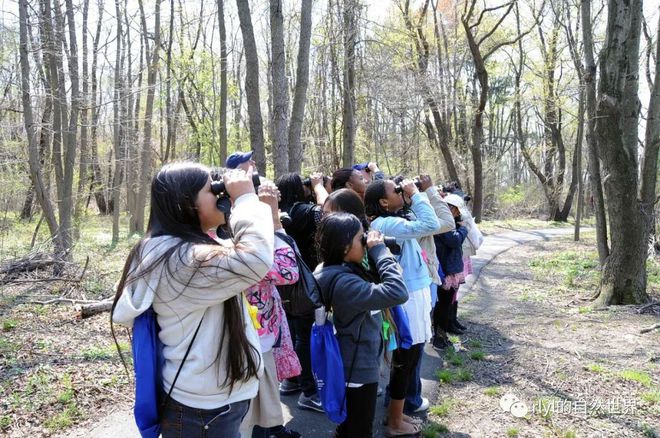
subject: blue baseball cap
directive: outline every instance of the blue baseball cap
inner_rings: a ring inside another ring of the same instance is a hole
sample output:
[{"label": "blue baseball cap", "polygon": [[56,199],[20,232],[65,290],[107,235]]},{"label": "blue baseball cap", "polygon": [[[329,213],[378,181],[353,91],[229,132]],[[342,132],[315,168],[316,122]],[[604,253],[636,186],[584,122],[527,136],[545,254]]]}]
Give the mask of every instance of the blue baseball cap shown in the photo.
[{"label": "blue baseball cap", "polygon": [[230,169],[235,169],[241,164],[250,160],[254,152],[255,151],[243,152],[238,151],[232,154],[227,158],[226,163],[226,167]]},{"label": "blue baseball cap", "polygon": [[367,162],[363,163],[361,163],[353,165],[352,168],[359,171],[365,170],[369,169],[368,168],[369,163]]}]

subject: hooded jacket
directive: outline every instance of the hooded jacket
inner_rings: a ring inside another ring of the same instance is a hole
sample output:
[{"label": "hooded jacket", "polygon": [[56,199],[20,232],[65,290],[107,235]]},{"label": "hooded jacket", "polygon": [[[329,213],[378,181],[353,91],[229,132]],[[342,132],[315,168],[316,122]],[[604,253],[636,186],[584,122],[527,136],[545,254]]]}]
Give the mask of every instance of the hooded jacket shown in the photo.
[{"label": "hooded jacket", "polygon": [[341,265],[319,266],[314,274],[320,285],[324,302],[332,308],[334,325],[336,330],[344,367],[344,375],[348,382],[364,384],[378,382],[381,355],[383,351],[382,320],[380,312],[372,313],[406,302],[408,298],[408,293],[397,263],[384,244],[380,244],[369,249],[369,255],[375,263],[382,283],[371,283],[358,274],[363,268],[347,263]]},{"label": "hooded jacket", "polygon": [[127,284],[113,312],[112,321],[131,328],[136,317],[153,305],[160,328],[159,337],[164,346],[163,388],[168,392],[198,325],[200,329],[170,396],[180,403],[193,408],[214,409],[228,404],[253,398],[258,391],[258,379],[254,377],[245,382],[236,382],[231,393],[228,385],[223,384],[228,372],[226,366],[229,338],[223,335],[224,319],[224,302],[239,295],[243,314],[243,322],[248,341],[254,348],[253,358],[260,364],[259,375],[262,371],[259,340],[241,292],[262,279],[272,266],[274,231],[269,207],[259,201],[256,194],[245,194],[235,201],[231,217],[231,223],[236,245],[225,242],[225,254],[218,254],[220,246],[189,244],[180,245],[169,258],[156,264],[151,271],[146,271],[161,255],[182,241],[177,237],[165,236],[144,239],[132,265],[130,278],[138,278]]}]

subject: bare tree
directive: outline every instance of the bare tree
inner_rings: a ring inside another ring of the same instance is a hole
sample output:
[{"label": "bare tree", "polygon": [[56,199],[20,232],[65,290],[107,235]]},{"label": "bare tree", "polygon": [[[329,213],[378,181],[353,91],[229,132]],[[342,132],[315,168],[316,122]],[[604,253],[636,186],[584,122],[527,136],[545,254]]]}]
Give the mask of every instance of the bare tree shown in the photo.
[{"label": "bare tree", "polygon": [[599,305],[643,303],[649,299],[646,289],[646,260],[648,252],[648,239],[652,221],[655,196],[659,125],[658,120],[659,98],[658,64],[656,59],[656,81],[652,91],[641,175],[638,174],[638,129],[640,104],[638,94],[639,68],[639,49],[641,28],[642,0],[609,0],[605,43],[600,58],[600,71],[595,130],[598,152],[606,175],[604,185],[610,229],[611,250],[602,271],[599,297],[597,301]]},{"label": "bare tree", "polygon": [[289,150],[287,142],[288,112],[288,83],[286,75],[286,64],[284,38],[283,0],[270,0],[270,25],[272,56],[271,70],[272,78],[273,110],[271,115],[274,168],[276,177],[289,171]]},{"label": "bare tree", "polygon": [[[147,95],[145,107],[143,138],[143,143],[140,155],[140,168],[138,192],[135,215],[132,216],[129,232],[136,232],[143,233],[145,229],[144,222],[145,210],[147,195],[149,191],[150,181],[152,170],[152,134],[153,112],[156,80],[158,73],[160,41],[160,0],[156,0],[154,12],[154,21],[153,42],[151,50],[145,44],[145,51],[148,62],[147,85]],[[144,35],[148,33],[147,28],[143,29]]]},{"label": "bare tree", "polygon": [[220,135],[219,143],[220,145],[220,161],[223,166],[227,158],[227,146],[228,142],[227,119],[228,88],[227,79],[228,60],[227,41],[224,8],[224,0],[217,0],[220,46],[220,129],[219,127]]},{"label": "bare tree", "polygon": [[596,225],[597,247],[601,266],[603,266],[609,254],[608,234],[605,213],[605,207],[604,194],[595,134],[596,118],[596,80],[597,68],[594,60],[591,12],[591,0],[581,0],[582,30],[585,64],[583,76],[583,80],[585,87],[587,120],[586,129],[586,135],[589,179],[592,194]]},{"label": "bare tree", "polygon": [[43,172],[39,157],[39,146],[36,139],[37,131],[34,120],[30,90],[30,68],[28,55],[29,51],[28,42],[28,0],[19,0],[19,52],[21,75],[21,91],[23,111],[23,120],[27,136],[30,176],[35,188],[38,202],[41,207],[51,234],[54,238],[56,254],[65,254],[67,249],[63,245],[58,233],[59,226],[56,218],[54,205],[49,198],[48,191],[44,183]]},{"label": "bare tree", "polygon": [[296,78],[293,103],[289,128],[288,140],[289,154],[289,163],[288,167],[290,172],[300,172],[303,159],[303,149],[301,139],[302,127],[304,118],[307,95],[307,91],[309,80],[309,62],[311,39],[312,17],[312,0],[302,0],[301,5],[300,32],[297,61]]},{"label": "bare tree", "polygon": [[247,101],[248,111],[250,140],[252,148],[254,151],[254,157],[258,170],[263,173],[266,168],[266,162],[264,141],[263,124],[260,105],[259,80],[259,63],[250,10],[249,4],[249,0],[237,0],[238,14],[243,41],[246,65],[245,84],[245,93]]},{"label": "bare tree", "polygon": [[344,0],[343,19],[343,45],[344,49],[342,111],[343,133],[343,142],[342,165],[349,168],[353,163],[354,156],[355,124],[355,49],[357,34],[358,0]]}]

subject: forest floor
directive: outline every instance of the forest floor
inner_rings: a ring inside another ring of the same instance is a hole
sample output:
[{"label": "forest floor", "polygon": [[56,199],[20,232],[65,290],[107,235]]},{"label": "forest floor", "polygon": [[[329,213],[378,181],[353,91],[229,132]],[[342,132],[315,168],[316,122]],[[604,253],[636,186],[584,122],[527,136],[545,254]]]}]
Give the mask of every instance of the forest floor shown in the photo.
[{"label": "forest floor", "polygon": [[[599,277],[593,233],[583,233],[582,241],[575,243],[568,236],[525,243],[511,241],[510,247],[487,264],[459,307],[459,316],[470,328],[461,338],[458,350],[438,354],[427,347],[424,388],[433,405],[427,416],[426,436],[558,436],[658,436],[660,429],[660,331],[641,334],[640,330],[659,322],[656,306],[645,310],[652,313],[638,313],[640,306],[621,306],[602,311],[593,309],[585,299],[592,295]],[[82,281],[0,284],[0,434],[11,437],[34,436],[97,436],[99,422],[129,422],[133,390],[109,332],[108,313],[82,320],[77,318],[75,306],[35,303],[56,297],[95,299],[107,297],[110,286],[117,279],[123,258],[133,239],[117,247],[110,246],[102,226],[81,238],[80,253],[94,255]],[[295,400],[283,399],[289,426],[310,434],[300,422],[309,416],[320,433],[333,427],[322,415],[295,410]],[[654,300],[660,299],[660,263],[649,262],[649,289]],[[524,404],[528,412],[519,418],[499,406],[510,404],[508,393],[519,399],[513,410],[518,416]],[[117,337],[130,367],[128,334],[120,328]],[[496,240],[508,226],[504,225],[484,229],[497,233],[486,240]],[[80,271],[70,273],[76,279]]]}]

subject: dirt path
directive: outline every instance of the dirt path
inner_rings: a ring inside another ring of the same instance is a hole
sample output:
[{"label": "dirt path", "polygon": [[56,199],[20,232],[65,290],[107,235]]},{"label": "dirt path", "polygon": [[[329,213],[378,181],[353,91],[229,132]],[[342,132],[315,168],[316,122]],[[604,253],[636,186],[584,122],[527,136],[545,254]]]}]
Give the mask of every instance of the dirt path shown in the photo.
[{"label": "dirt path", "polygon": [[[422,372],[424,393],[435,405],[427,417],[433,425],[426,430],[429,438],[446,427],[451,436],[493,437],[512,436],[649,436],[652,427],[658,427],[659,407],[641,397],[645,394],[657,394],[660,335],[656,332],[640,335],[638,329],[651,325],[658,318],[648,315],[634,315],[631,308],[600,312],[579,311],[581,302],[575,303],[575,293],[556,293],[558,278],[536,278],[529,266],[530,260],[575,244],[561,238],[572,233],[572,229],[551,229],[521,232],[515,231],[489,236],[473,261],[475,272],[466,285],[471,291],[459,307],[459,317],[469,325],[469,331],[461,337],[461,351],[441,354],[427,347]],[[87,427],[67,432],[66,437],[131,437],[137,435],[129,407],[125,405],[114,413]],[[334,426],[323,415],[297,409],[295,405],[296,396],[282,399],[287,425],[307,436],[330,436]],[[518,418],[500,408],[500,398],[509,393],[516,395],[529,410],[526,417]],[[380,436],[379,423],[385,410],[379,397],[375,436]],[[439,385],[438,378],[448,381]]]},{"label": "dirt path", "polygon": [[[444,356],[445,378],[453,381],[441,385],[437,403],[442,406],[430,418],[448,427],[452,436],[494,437],[511,436],[555,436],[559,437],[590,436],[657,436],[660,430],[659,380],[660,332],[640,334],[640,329],[658,322],[657,316],[636,314],[636,307],[625,306],[604,311],[593,311],[577,295],[586,296],[590,291],[576,291],[565,284],[559,274],[534,272],[530,264],[547,256],[568,251],[592,251],[593,247],[564,238],[550,242],[536,241],[511,248],[486,266],[459,308],[459,317],[469,323],[469,332],[461,338],[466,351]],[[503,397],[505,408],[515,401],[506,394],[515,396],[520,402],[508,413],[500,406]],[[461,370],[472,375],[462,381],[458,376]]]}]

